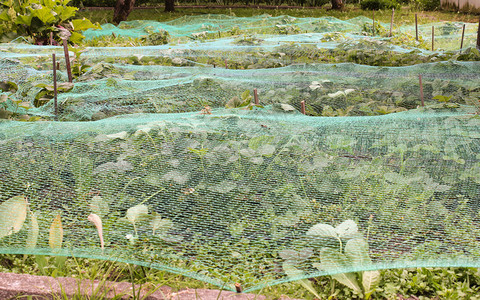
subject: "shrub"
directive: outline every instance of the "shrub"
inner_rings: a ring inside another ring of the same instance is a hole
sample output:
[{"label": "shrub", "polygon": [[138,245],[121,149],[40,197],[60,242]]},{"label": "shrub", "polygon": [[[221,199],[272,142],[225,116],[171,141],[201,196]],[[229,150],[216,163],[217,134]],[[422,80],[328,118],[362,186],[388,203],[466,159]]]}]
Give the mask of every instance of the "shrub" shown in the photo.
[{"label": "shrub", "polygon": [[361,8],[364,10],[371,10],[390,9],[394,8],[396,9],[400,8],[400,5],[394,0],[365,0],[361,2]]},{"label": "shrub", "polygon": [[79,32],[91,28],[99,28],[99,26],[93,24],[87,19],[73,19],[78,8],[67,5],[70,0],[33,0],[21,1],[7,0],[0,3],[0,41],[4,42],[12,40],[20,36],[24,36],[31,39],[33,43],[41,45],[48,44],[52,33],[55,40],[59,41],[63,38],[68,38],[73,43],[78,43],[85,37]]},{"label": "shrub", "polygon": [[440,8],[440,0],[414,0],[413,2],[416,9],[428,11],[431,11],[436,10]]}]

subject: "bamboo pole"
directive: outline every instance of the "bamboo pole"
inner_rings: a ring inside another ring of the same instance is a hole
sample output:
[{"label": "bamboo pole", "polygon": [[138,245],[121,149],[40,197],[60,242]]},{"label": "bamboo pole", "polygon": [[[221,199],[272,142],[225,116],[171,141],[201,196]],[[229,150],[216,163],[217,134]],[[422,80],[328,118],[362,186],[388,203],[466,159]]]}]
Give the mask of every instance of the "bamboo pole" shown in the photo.
[{"label": "bamboo pole", "polygon": [[434,47],[435,35],[434,26],[432,26],[432,43],[431,50],[434,51]]},{"label": "bamboo pole", "polygon": [[373,36],[375,36],[375,12],[374,10],[372,11],[373,15],[372,17],[373,25],[372,23],[373,27],[372,28],[373,32]]},{"label": "bamboo pole", "polygon": [[396,9],[392,8],[392,13],[390,27],[389,37],[393,36],[392,35],[393,26],[394,20],[394,16],[395,10]]},{"label": "bamboo pole", "polygon": [[259,100],[257,90],[258,89],[254,88],[254,103],[257,105],[259,105]]},{"label": "bamboo pole", "polygon": [[68,80],[71,84],[73,81],[72,73],[71,69],[69,53],[68,48],[67,40],[65,39],[63,39],[63,44],[65,59],[66,63],[66,67],[68,78]]},{"label": "bamboo pole", "polygon": [[418,27],[417,14],[415,14],[415,27],[416,37],[416,41],[418,41]]},{"label": "bamboo pole", "polygon": [[422,75],[419,75],[419,80],[420,92],[421,106],[424,107],[424,95],[423,90]]},{"label": "bamboo pole", "polygon": [[477,39],[476,48],[480,50],[480,18],[479,21],[479,25],[477,31]]},{"label": "bamboo pole", "polygon": [[463,48],[464,36],[465,30],[465,26],[467,25],[463,24],[462,33],[461,40],[460,51],[460,53]]},{"label": "bamboo pole", "polygon": [[52,54],[53,66],[53,78],[54,96],[54,102],[55,116],[55,120],[59,119],[58,118],[58,112],[57,93],[57,88],[56,63],[56,58],[55,53]]},{"label": "bamboo pole", "polygon": [[301,103],[301,113],[305,115],[306,114],[305,101],[301,101],[300,105]]}]

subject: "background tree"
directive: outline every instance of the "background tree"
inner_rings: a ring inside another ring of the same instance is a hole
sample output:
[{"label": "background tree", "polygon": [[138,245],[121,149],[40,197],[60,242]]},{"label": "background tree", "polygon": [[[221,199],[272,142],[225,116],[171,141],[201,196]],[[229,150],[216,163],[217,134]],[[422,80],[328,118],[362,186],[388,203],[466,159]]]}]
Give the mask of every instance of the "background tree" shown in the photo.
[{"label": "background tree", "polygon": [[333,9],[338,10],[343,9],[344,5],[343,0],[331,0],[332,8]]},{"label": "background tree", "polygon": [[117,24],[121,22],[122,21],[126,21],[128,16],[133,9],[133,8],[135,4],[135,0],[117,0],[116,5],[114,10],[113,23]]},{"label": "background tree", "polygon": [[174,0],[165,0],[165,12],[173,12],[175,11],[174,6]]}]

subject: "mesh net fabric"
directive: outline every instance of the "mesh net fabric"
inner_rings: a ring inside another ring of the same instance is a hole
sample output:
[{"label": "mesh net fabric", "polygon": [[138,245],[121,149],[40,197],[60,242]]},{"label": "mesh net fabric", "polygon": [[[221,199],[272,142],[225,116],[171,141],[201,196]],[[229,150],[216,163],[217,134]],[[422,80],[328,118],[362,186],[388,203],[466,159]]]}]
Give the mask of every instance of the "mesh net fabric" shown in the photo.
[{"label": "mesh net fabric", "polygon": [[[232,53],[220,47],[226,40],[201,43],[195,41],[176,45],[122,48],[88,48],[82,57],[92,67],[75,79],[72,91],[59,94],[60,121],[19,122],[7,120],[0,122],[0,253],[67,255],[129,262],[186,275],[232,290],[238,281],[247,292],[290,280],[344,272],[403,267],[438,266],[480,266],[478,215],[480,176],[480,122],[477,105],[480,94],[478,62],[448,61],[401,67],[369,66],[348,63],[324,64],[290,61],[290,54],[280,56],[273,47],[265,49],[278,55],[265,58],[271,68],[227,69],[201,62],[214,52],[222,58],[230,54],[228,63],[242,62],[252,56],[248,47],[232,47]],[[20,88],[14,93],[3,92],[13,99],[34,103],[40,89],[37,84],[51,82],[50,59],[52,51],[62,53],[57,47],[39,47],[13,43],[0,45],[0,81],[14,81]],[[222,21],[258,31],[258,20],[214,16],[210,19],[188,18],[159,25],[173,36],[187,35],[206,22],[227,27]],[[234,96],[247,101],[256,87],[262,107],[224,109]],[[360,248],[368,244],[369,257],[360,263],[348,260],[347,255],[355,243]],[[48,119],[54,115],[51,102],[29,109],[28,113]],[[89,219],[91,213],[98,215],[102,222],[104,245],[102,249],[97,229]],[[423,76],[425,106],[420,108],[418,74]],[[297,25],[306,30],[320,20],[300,20]],[[314,40],[316,35],[283,35],[284,40],[299,38]],[[308,117],[298,112],[300,101],[306,101]],[[328,264],[344,254],[344,265]],[[62,70],[58,75],[59,81],[66,81],[67,75]],[[339,31],[335,19],[325,23]],[[329,250],[338,253],[335,259],[328,257]],[[150,66],[145,59],[150,57],[156,59]],[[349,21],[350,31],[358,21]],[[428,57],[431,53],[419,51],[419,55]]]}]

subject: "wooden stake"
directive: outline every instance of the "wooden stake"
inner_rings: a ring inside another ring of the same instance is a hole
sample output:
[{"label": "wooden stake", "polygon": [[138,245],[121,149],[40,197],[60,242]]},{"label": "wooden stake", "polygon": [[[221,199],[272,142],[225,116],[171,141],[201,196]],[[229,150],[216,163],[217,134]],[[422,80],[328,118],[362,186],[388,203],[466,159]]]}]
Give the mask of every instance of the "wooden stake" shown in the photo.
[{"label": "wooden stake", "polygon": [[50,32],[50,37],[49,41],[50,45],[53,45],[53,32]]},{"label": "wooden stake", "polygon": [[422,75],[419,75],[419,80],[420,92],[421,106],[424,107],[424,95],[423,90]]},{"label": "wooden stake", "polygon": [[372,26],[373,30],[373,36],[375,36],[375,12],[374,14],[375,11],[374,10],[372,11],[373,13],[372,19],[373,23],[373,28]]},{"label": "wooden stake", "polygon": [[235,283],[236,292],[239,293],[243,292],[242,291],[242,287],[240,283]]},{"label": "wooden stake", "polygon": [[393,7],[392,9],[392,13],[390,27],[389,37],[393,36],[392,35],[393,26],[394,18],[395,9]]},{"label": "wooden stake", "polygon": [[416,41],[418,41],[418,25],[417,18],[417,14],[415,14],[415,25],[416,37]]},{"label": "wooden stake", "polygon": [[477,31],[477,39],[476,48],[480,50],[480,18],[479,21],[479,25]]},{"label": "wooden stake", "polygon": [[54,102],[55,116],[55,120],[59,119],[58,118],[58,112],[57,93],[57,88],[56,69],[56,58],[55,53],[52,54],[53,66],[53,77],[54,95]]},{"label": "wooden stake", "polygon": [[433,52],[434,50],[434,45],[435,35],[434,31],[435,33],[434,28],[434,26],[432,26],[432,46],[431,48]]},{"label": "wooden stake", "polygon": [[66,67],[68,78],[68,80],[71,84],[73,81],[73,80],[71,68],[69,54],[67,40],[65,39],[63,39],[63,44],[65,59],[66,63]]},{"label": "wooden stake", "polygon": [[463,48],[464,37],[465,29],[465,24],[463,24],[462,33],[461,40],[460,51],[460,53]]},{"label": "wooden stake", "polygon": [[227,59],[224,60],[225,66],[225,68],[228,69],[228,66]]},{"label": "wooden stake", "polygon": [[257,105],[259,105],[259,102],[257,90],[258,89],[254,88],[254,103]]},{"label": "wooden stake", "polygon": [[301,101],[301,113],[305,115],[306,113],[305,105],[305,101]]}]

